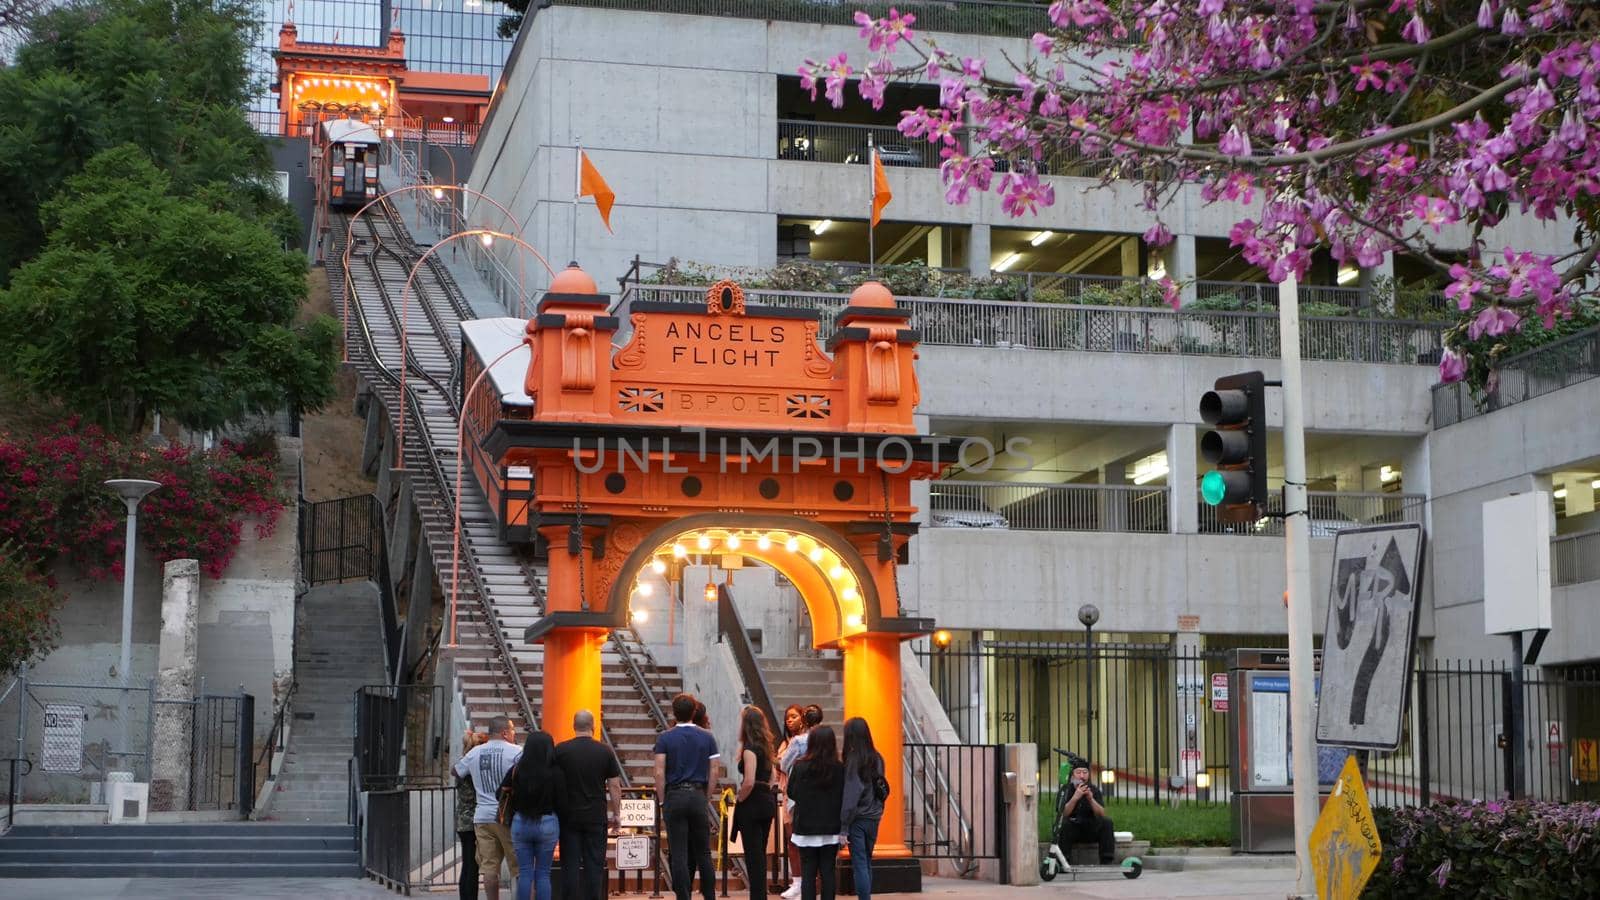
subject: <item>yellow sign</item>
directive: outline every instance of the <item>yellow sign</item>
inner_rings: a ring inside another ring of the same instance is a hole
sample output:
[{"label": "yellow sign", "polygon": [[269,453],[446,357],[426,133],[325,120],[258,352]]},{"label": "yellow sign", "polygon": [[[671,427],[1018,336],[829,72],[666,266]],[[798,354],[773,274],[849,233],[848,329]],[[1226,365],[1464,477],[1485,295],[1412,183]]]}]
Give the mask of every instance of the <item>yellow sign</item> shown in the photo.
[{"label": "yellow sign", "polygon": [[1600,742],[1593,739],[1576,739],[1573,743],[1573,778],[1580,782],[1593,782],[1600,781]]},{"label": "yellow sign", "polygon": [[1310,847],[1318,900],[1353,900],[1360,895],[1367,881],[1379,863],[1382,847],[1355,756],[1351,755],[1347,760],[1311,834]]}]

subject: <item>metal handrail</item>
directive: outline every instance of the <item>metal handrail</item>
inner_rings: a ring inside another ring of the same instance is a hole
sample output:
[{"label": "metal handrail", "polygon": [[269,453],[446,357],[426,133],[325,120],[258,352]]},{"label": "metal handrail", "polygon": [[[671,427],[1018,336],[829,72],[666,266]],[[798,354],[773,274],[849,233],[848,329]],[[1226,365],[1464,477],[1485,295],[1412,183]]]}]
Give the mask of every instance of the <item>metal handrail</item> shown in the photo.
[{"label": "metal handrail", "polygon": [[754,650],[731,595],[726,585],[718,587],[717,613],[720,635],[727,638],[747,694],[750,698],[750,703],[760,709],[775,727],[782,727],[769,689],[755,655]]},{"label": "metal handrail", "polygon": [[[937,841],[958,851],[965,851],[967,855],[954,857],[958,872],[964,877],[976,872],[979,864],[972,852],[976,842],[971,822],[944,772],[935,765],[927,767],[933,770],[938,787],[937,794],[943,797],[953,813],[960,832],[958,844],[943,830],[943,822],[935,805],[935,792],[906,792],[920,794],[926,823],[932,827]],[[902,719],[908,740],[903,743],[908,748],[928,744],[919,722],[907,698],[902,695]]]},{"label": "metal handrail", "polygon": [[[1494,389],[1476,397],[1466,381],[1434,385],[1432,396],[1435,428],[1447,426],[1535,398],[1600,376],[1600,325],[1522,352],[1499,362],[1495,368]],[[1551,370],[1551,376],[1536,374],[1537,369]]]}]

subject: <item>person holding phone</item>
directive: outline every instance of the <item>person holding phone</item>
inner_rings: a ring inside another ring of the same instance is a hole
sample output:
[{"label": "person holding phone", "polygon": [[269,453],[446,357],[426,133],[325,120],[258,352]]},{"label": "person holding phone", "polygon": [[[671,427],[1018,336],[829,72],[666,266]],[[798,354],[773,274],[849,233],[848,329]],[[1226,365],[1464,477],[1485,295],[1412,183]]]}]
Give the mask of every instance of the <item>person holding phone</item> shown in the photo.
[{"label": "person holding phone", "polygon": [[1081,842],[1098,842],[1100,864],[1107,865],[1115,863],[1115,837],[1113,823],[1103,806],[1103,795],[1091,782],[1089,766],[1085,763],[1074,767],[1068,787],[1068,798],[1063,813],[1063,820],[1058,842],[1064,849]]}]

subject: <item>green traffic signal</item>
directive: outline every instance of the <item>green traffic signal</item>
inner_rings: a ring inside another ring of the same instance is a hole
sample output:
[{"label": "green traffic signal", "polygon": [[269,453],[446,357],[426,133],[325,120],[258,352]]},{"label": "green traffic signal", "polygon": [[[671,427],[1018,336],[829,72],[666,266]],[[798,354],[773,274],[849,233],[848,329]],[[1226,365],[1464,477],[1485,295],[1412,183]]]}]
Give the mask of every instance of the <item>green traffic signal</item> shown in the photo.
[{"label": "green traffic signal", "polygon": [[1226,496],[1227,488],[1225,479],[1220,471],[1210,471],[1203,476],[1201,482],[1201,495],[1205,502],[1213,507],[1220,504]]}]

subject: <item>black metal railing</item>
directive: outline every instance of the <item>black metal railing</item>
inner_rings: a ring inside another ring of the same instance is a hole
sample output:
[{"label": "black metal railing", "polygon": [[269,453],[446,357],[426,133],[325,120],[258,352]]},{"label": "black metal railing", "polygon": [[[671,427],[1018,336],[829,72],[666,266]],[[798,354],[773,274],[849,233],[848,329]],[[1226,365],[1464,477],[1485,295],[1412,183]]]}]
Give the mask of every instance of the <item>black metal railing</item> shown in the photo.
[{"label": "black metal railing", "polygon": [[1600,376],[1600,326],[1561,339],[1506,359],[1497,366],[1493,389],[1478,394],[1464,382],[1436,385],[1432,394],[1434,428],[1444,427],[1538,397]]},{"label": "black metal railing", "polygon": [[453,785],[449,770],[448,711],[444,686],[432,684],[365,685],[355,692],[356,728],[353,752],[359,777],[359,789],[363,791],[389,790],[404,787],[447,787]]},{"label": "black metal railing", "polygon": [[[254,696],[241,692],[234,695],[202,695],[191,702],[191,764],[189,768],[189,808],[193,810],[236,810],[241,818],[247,818],[253,810],[257,784],[254,751]],[[173,701],[156,701],[163,704]]]},{"label": "black metal railing", "polygon": [[405,626],[399,618],[389,565],[387,531],[383,506],[374,494],[364,494],[317,502],[301,501],[299,521],[299,542],[302,576],[306,586],[362,580],[371,580],[378,589],[385,651],[385,670],[389,681],[393,684],[403,680],[405,670]]},{"label": "black metal railing", "polygon": [[904,789],[908,797],[944,797],[952,802],[933,804],[911,804],[907,814],[905,839],[915,858],[953,860],[965,870],[972,870],[979,859],[999,859],[1001,883],[1005,883],[1006,825],[1003,800],[1005,773],[1004,746],[997,744],[943,744],[908,742],[903,745]]},{"label": "black metal railing", "polygon": [[917,31],[1016,37],[1026,37],[1051,28],[1045,4],[994,0],[865,0],[849,3],[817,2],[813,0],[553,0],[552,6],[570,6],[634,11],[854,26],[854,12],[861,10],[876,18],[887,16],[891,8],[915,15]]},{"label": "black metal railing", "polygon": [[717,588],[717,608],[719,640],[727,640],[735,661],[745,692],[744,702],[755,706],[763,712],[775,727],[781,727],[781,720],[778,716],[748,632],[744,626],[733,599],[731,590],[726,583]]},{"label": "black metal railing", "polygon": [[[906,138],[896,126],[781,119],[777,123],[777,159],[784,160],[866,165],[869,159],[869,150],[876,149],[882,165],[924,168],[939,168],[943,160],[939,148],[922,138]],[[967,152],[968,136],[964,130],[956,135],[957,146],[963,154]]]}]

